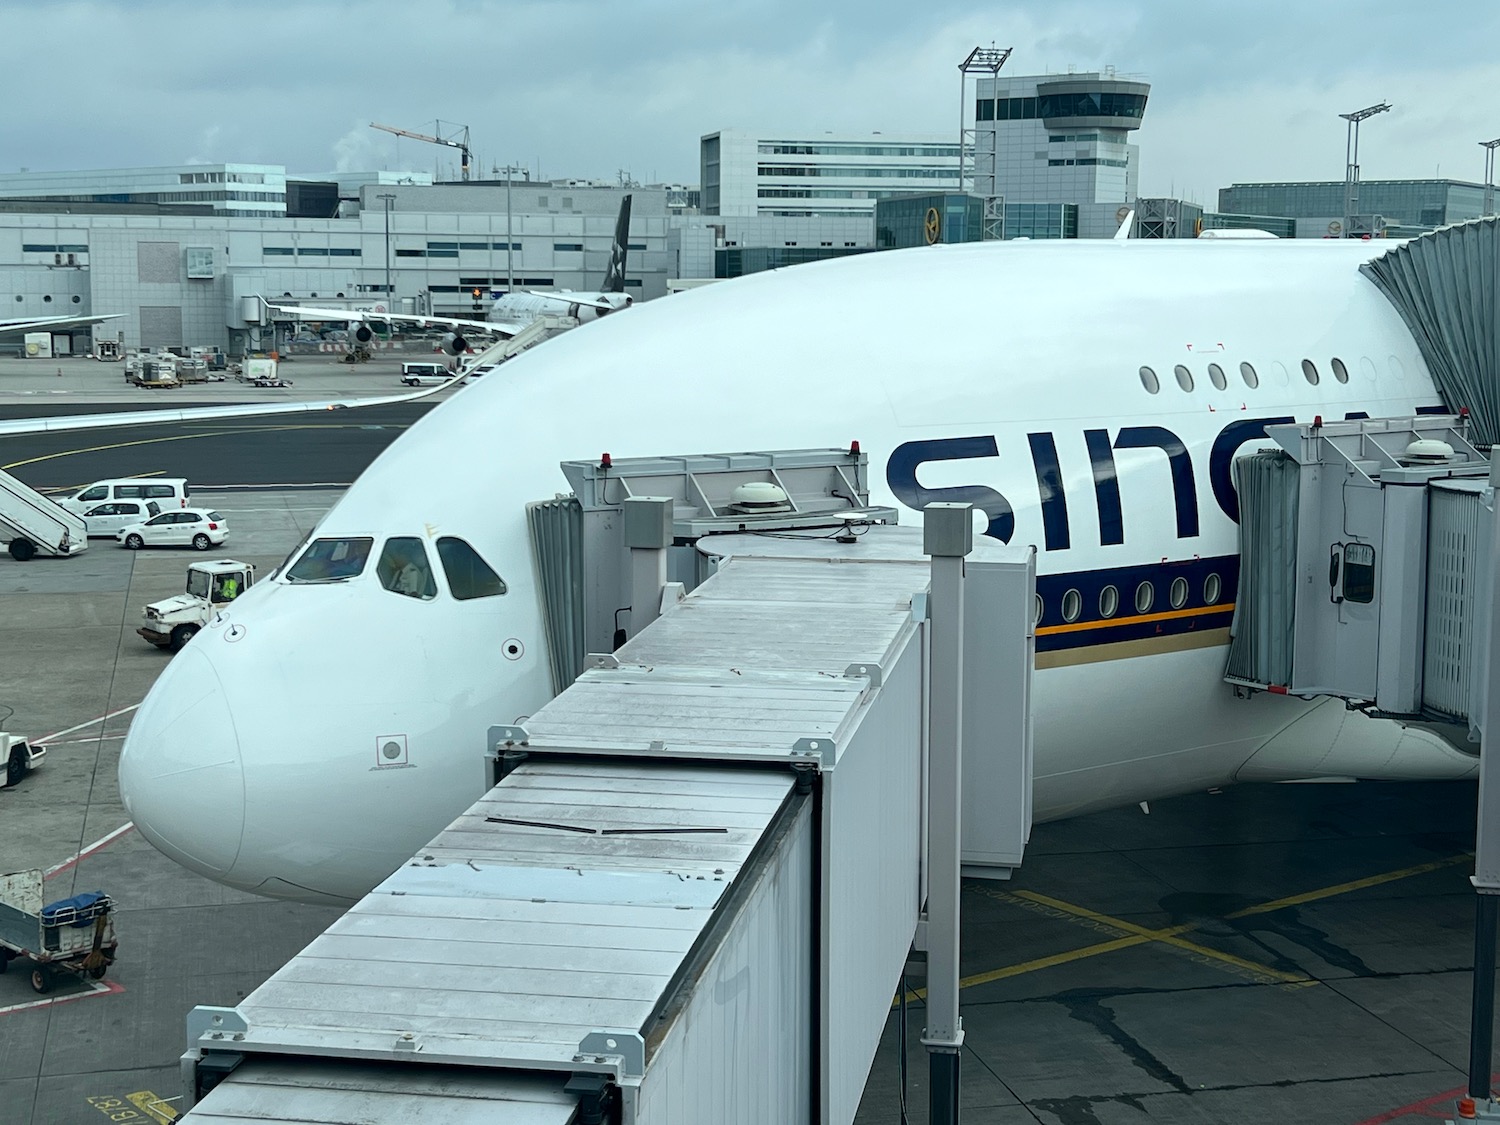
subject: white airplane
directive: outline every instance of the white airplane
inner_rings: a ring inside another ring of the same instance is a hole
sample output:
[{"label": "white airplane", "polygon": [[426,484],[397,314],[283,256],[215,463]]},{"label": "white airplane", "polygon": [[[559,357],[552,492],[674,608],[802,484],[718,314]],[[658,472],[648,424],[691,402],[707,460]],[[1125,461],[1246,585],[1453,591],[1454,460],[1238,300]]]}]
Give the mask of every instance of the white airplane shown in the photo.
[{"label": "white airplane", "polygon": [[83,326],[121,317],[125,314],[103,314],[83,316],[61,316],[34,318],[0,319],[0,334],[50,329],[60,329]]},{"label": "white airplane", "polygon": [[[454,356],[464,354],[472,335],[485,334],[509,338],[518,334],[543,315],[569,316],[581,324],[633,305],[633,298],[624,293],[626,260],[628,255],[631,196],[627,194],[622,201],[604,280],[599,292],[557,291],[519,291],[507,293],[495,300],[484,320],[427,315],[377,312],[370,309],[341,309],[265,302],[267,308],[278,316],[292,319],[351,324],[355,341],[368,344],[373,337],[372,323],[405,323],[420,327],[447,327],[453,331],[443,342],[443,349]],[[477,301],[482,290],[472,291]]]},{"label": "white airplane", "polygon": [[596,292],[560,291],[527,291],[504,294],[493,303],[488,315],[488,321],[507,325],[526,324],[543,315],[568,315],[582,322],[596,319],[633,304],[633,298],[624,292],[632,196],[628,194],[623,198],[611,247],[610,258],[600,290]]},{"label": "white airplane", "polygon": [[[857,437],[884,483],[871,499],[916,510],[935,500],[969,500],[983,511],[986,534],[1039,547],[1040,617],[1035,698],[1036,818],[1050,819],[1252,779],[1469,777],[1478,760],[1425,732],[1347,712],[1340,702],[1237,696],[1222,680],[1239,566],[1231,459],[1255,447],[1266,422],[1350,414],[1403,416],[1441,402],[1410,331],[1358,266],[1384,248],[1368,243],[1226,241],[995,242],[886,252],[752,276],[686,293],[526,354],[423,419],[383,452],[328,514],[291,564],[247,591],[165,669],[134,718],[118,768],[123,803],[145,837],[174,860],[218,882],[270,897],[344,904],[370,890],[479,796],[476,761],[489,725],[518,722],[551,698],[546,642],[523,505],[558,491],[560,459],[837,445]],[[399,734],[409,768],[378,769],[377,750]],[[419,581],[394,580],[395,562],[421,564]],[[1303,359],[1317,365],[1317,386],[1303,376]]]}]

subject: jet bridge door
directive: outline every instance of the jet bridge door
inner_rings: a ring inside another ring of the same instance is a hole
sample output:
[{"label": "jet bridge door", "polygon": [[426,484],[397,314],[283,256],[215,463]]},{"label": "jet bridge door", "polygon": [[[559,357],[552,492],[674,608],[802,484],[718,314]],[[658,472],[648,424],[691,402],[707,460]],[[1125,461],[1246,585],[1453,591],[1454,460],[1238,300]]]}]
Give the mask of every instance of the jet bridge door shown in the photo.
[{"label": "jet bridge door", "polygon": [[1376,695],[1380,625],[1379,590],[1384,567],[1382,490],[1365,479],[1352,478],[1332,464],[1303,469],[1303,500],[1298,511],[1293,682],[1294,691],[1370,699]]}]

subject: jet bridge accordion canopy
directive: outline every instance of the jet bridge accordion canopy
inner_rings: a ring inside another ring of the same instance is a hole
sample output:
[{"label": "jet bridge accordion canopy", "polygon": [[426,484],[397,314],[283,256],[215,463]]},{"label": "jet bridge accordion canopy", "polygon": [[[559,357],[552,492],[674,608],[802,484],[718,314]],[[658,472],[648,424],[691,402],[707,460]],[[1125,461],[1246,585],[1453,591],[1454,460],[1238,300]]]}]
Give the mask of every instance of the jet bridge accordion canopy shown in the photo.
[{"label": "jet bridge accordion canopy", "polygon": [[1402,244],[1360,268],[1395,305],[1412,333],[1450,410],[1467,408],[1474,420],[1478,445],[1488,445],[1500,440],[1500,303],[1500,219],[1489,217],[1440,229]]}]

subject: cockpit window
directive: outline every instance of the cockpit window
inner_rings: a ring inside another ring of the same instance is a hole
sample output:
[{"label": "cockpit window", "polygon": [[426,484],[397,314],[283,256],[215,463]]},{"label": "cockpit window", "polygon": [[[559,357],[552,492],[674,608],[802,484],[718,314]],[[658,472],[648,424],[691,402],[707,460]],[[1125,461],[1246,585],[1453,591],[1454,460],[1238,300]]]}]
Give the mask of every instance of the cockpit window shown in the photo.
[{"label": "cockpit window", "polygon": [[456,600],[468,600],[505,594],[508,590],[505,583],[466,541],[453,537],[442,537],[437,540],[437,550],[445,572],[451,593]]},{"label": "cockpit window", "polygon": [[373,544],[373,538],[362,537],[358,538],[332,538],[315,540],[287,572],[286,579],[292,582],[319,582],[344,580],[357,576],[362,572]]},{"label": "cockpit window", "polygon": [[428,600],[437,596],[435,580],[421,540],[415,537],[392,537],[385,542],[376,573],[385,589],[406,596]]}]

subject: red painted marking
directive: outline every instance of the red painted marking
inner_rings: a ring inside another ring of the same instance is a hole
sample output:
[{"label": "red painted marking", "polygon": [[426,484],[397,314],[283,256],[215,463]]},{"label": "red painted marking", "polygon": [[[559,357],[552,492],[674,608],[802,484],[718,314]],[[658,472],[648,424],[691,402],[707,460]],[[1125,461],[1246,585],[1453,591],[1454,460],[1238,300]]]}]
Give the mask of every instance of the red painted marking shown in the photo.
[{"label": "red painted marking", "polygon": [[96,853],[124,836],[134,829],[134,822],[128,822],[95,842],[65,861],[47,870],[43,878],[49,880],[75,866],[80,862]]},{"label": "red painted marking", "polygon": [[[1445,1103],[1451,1103],[1467,1093],[1467,1084],[1459,1087],[1401,1107],[1390,1110],[1355,1123],[1355,1125],[1382,1125],[1405,1116],[1419,1116],[1437,1118],[1447,1118],[1449,1114]],[[1435,1114],[1428,1111],[1440,1105],[1444,1106],[1441,1112]],[[1492,1088],[1496,1078],[1500,1076],[1492,1076],[1491,1082]]]}]

